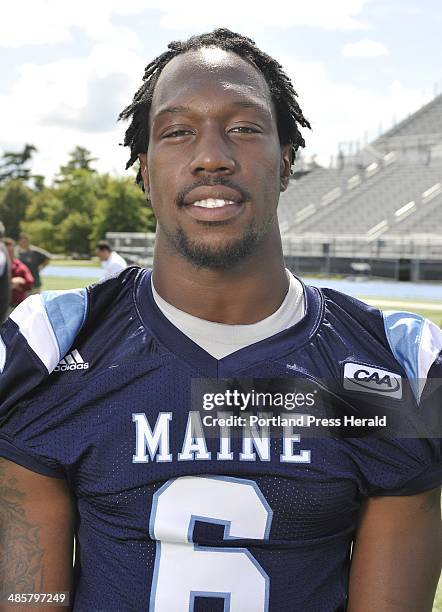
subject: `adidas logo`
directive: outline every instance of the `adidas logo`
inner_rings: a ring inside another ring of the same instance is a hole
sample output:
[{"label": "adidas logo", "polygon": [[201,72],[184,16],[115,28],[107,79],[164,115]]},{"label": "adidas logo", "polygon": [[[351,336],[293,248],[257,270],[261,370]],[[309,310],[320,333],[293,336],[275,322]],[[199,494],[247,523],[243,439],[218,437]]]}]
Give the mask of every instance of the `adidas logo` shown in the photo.
[{"label": "adidas logo", "polygon": [[55,372],[61,372],[75,370],[83,370],[89,368],[89,363],[84,361],[77,349],[74,349],[64,357],[54,369]]}]

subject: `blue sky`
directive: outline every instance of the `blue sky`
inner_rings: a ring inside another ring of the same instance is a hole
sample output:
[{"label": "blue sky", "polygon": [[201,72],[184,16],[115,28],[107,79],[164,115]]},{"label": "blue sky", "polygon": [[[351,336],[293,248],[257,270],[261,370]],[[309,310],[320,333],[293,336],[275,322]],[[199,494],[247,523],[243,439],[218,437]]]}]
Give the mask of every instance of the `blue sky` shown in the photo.
[{"label": "blue sky", "polygon": [[306,134],[306,157],[314,155],[325,165],[337,151],[338,144],[375,139],[381,127],[385,130],[442,91],[442,70],[440,66],[440,32],[442,28],[442,4],[436,0],[305,0],[281,0],[277,3],[240,2],[231,0],[210,4],[199,0],[84,0],[23,0],[3,2],[0,9],[0,84],[0,150],[19,150],[26,141],[39,147],[32,170],[51,177],[76,145],[86,146],[97,157],[99,170],[122,175],[128,152],[119,146],[124,127],[116,124],[116,115],[129,101],[141,81],[144,65],[165,49],[169,41],[225,26],[252,37],[261,48],[278,59],[294,81],[304,113],[312,123],[313,131]]}]

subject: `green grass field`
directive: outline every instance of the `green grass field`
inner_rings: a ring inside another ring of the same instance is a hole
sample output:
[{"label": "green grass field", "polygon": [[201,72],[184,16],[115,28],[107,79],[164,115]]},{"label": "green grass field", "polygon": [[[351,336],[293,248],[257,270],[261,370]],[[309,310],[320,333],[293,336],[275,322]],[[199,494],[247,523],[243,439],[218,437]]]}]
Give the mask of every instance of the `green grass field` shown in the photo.
[{"label": "green grass field", "polygon": [[95,283],[97,280],[97,278],[69,278],[50,276],[42,276],[42,290],[63,290],[79,288]]},{"label": "green grass field", "polygon": [[414,312],[431,320],[440,326],[442,322],[442,301],[440,302],[430,300],[424,301],[422,300],[416,301],[408,299],[386,299],[385,297],[373,298],[364,298],[364,296],[358,296],[361,300],[373,305],[384,310],[400,310]]},{"label": "green grass field", "polygon": [[86,267],[99,268],[99,261],[97,257],[87,260],[76,260],[72,259],[58,258],[54,257],[51,261],[51,266],[76,267]]},{"label": "green grass field", "polygon": [[[388,299],[384,298],[371,298],[365,300],[371,304],[386,310],[404,310],[414,312],[426,317],[440,325],[442,321],[442,303],[431,301],[423,302],[420,299],[417,303],[412,300],[406,300]],[[66,289],[70,289],[84,287],[95,282],[96,278],[81,278],[49,277],[43,277],[43,290]],[[53,262],[56,265],[64,265],[97,268],[97,263],[92,261],[79,262],[75,261],[64,260]],[[437,592],[435,603],[433,608],[433,612],[442,612],[442,578]],[[360,299],[364,300],[362,295]]]}]

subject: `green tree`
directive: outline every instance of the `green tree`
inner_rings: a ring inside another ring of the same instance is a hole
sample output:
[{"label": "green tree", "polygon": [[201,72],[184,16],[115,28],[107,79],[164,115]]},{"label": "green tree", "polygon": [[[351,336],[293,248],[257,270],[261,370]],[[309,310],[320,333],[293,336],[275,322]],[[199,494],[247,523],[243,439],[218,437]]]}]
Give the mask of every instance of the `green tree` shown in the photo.
[{"label": "green tree", "polygon": [[45,177],[42,175],[32,175],[33,187],[34,190],[38,192],[43,191],[45,187]]},{"label": "green tree", "polygon": [[145,198],[141,190],[133,182],[131,178],[114,178],[104,175],[102,179],[103,190],[94,212],[91,236],[93,242],[104,238],[106,233],[110,231],[119,232],[144,232],[153,231],[155,227],[155,221],[152,211],[147,205]]},{"label": "green tree", "polygon": [[23,221],[20,228],[30,236],[31,243],[47,250],[52,253],[64,253],[65,249],[58,232],[54,231],[54,226],[50,221],[43,219],[35,219],[34,221]]},{"label": "green tree", "polygon": [[102,188],[102,181],[100,176],[85,169],[74,169],[62,182],[58,182],[56,190],[58,196],[63,203],[64,214],[67,215],[74,211],[85,213],[92,217],[97,201],[101,194]]},{"label": "green tree", "polygon": [[90,253],[89,237],[91,232],[92,220],[102,192],[102,179],[99,175],[84,168],[80,169],[72,169],[69,174],[65,174],[63,182],[59,183],[55,189],[56,197],[61,203],[60,218],[54,217],[52,221],[59,226],[60,238],[63,242],[67,252]]},{"label": "green tree", "polygon": [[25,186],[21,180],[16,179],[6,182],[0,193],[0,219],[4,224],[6,229],[6,233],[17,240],[20,230],[20,223],[24,220],[27,207],[31,204],[32,195],[32,191]]},{"label": "green tree", "polygon": [[[72,157],[71,164],[61,168],[57,179],[52,187],[46,187],[43,180],[38,181],[38,189],[30,190],[20,181],[7,182],[0,190],[0,219],[4,220],[9,232],[16,237],[20,229],[30,234],[32,242],[54,253],[90,253],[96,241],[105,237],[106,232],[111,231],[143,232],[154,230],[155,224],[154,216],[146,201],[142,192],[133,182],[132,178],[113,178],[106,174],[102,175],[90,169],[88,164],[91,160],[88,150],[82,149],[76,156],[77,161]],[[88,162],[83,164],[82,159]]]},{"label": "green tree", "polygon": [[89,236],[91,223],[90,218],[87,214],[78,211],[74,211],[64,220],[63,220],[58,229],[59,230],[60,238],[65,248],[65,252],[73,253],[90,254],[90,249]]},{"label": "green tree", "polygon": [[70,176],[71,172],[77,170],[85,170],[89,172],[96,172],[96,170],[90,165],[98,159],[91,156],[91,152],[86,148],[80,146],[76,146],[69,154],[69,158],[68,162],[65,166],[61,166],[60,169],[61,180],[63,180],[63,177]]},{"label": "green tree", "polygon": [[39,192],[34,192],[32,201],[27,210],[26,218],[21,227],[30,234],[32,241],[52,252],[65,252],[90,253],[89,237],[91,230],[93,216],[103,189],[102,184],[102,177],[85,169],[73,169],[67,174],[63,176],[63,180],[56,182],[52,188],[45,188]]},{"label": "green tree", "polygon": [[65,249],[58,230],[58,226],[66,216],[62,201],[58,195],[57,189],[53,188],[45,188],[38,192],[33,194],[32,199],[26,210],[25,220],[20,225],[21,229],[30,235],[31,242],[46,249],[51,252],[56,253],[64,253]]},{"label": "green tree", "polygon": [[34,153],[37,152],[37,148],[33,145],[29,144],[25,144],[23,150],[18,152],[11,152],[5,151],[2,156],[0,163],[0,182],[18,179],[26,181],[31,177],[30,168],[26,166],[30,161]]}]

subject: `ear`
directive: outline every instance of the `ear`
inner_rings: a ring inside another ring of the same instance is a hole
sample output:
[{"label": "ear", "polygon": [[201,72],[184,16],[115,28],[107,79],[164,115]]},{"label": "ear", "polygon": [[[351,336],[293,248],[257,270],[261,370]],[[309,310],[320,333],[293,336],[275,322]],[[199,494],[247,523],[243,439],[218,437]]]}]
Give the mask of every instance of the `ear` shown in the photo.
[{"label": "ear", "polygon": [[280,191],[282,192],[287,189],[291,172],[292,160],[292,143],[285,145],[281,146],[280,176]]},{"label": "ear", "polygon": [[145,194],[148,199],[150,190],[148,170],[147,161],[147,153],[139,153],[138,156],[140,163],[140,168],[141,174],[143,181]]}]

